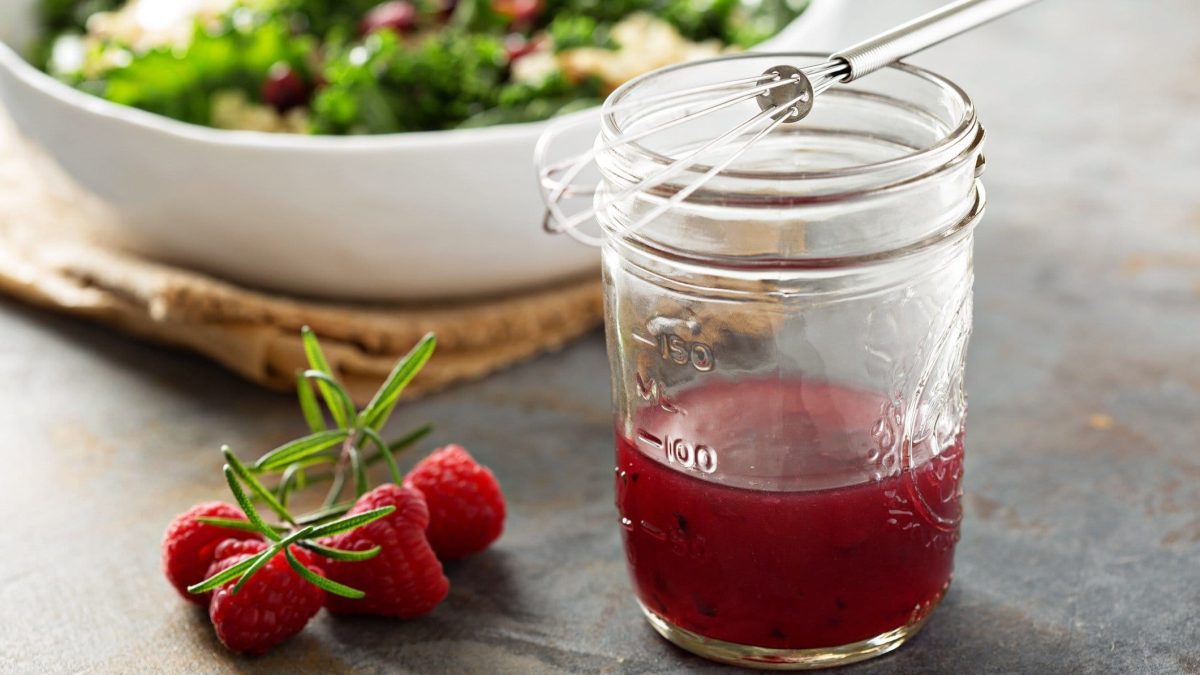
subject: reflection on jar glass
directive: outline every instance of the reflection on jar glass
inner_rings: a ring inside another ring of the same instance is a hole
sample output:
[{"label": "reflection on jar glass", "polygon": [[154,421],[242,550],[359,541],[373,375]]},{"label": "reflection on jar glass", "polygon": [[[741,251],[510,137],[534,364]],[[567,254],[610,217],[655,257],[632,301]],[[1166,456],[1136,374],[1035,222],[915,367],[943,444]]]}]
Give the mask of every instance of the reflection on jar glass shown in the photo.
[{"label": "reflection on jar glass", "polygon": [[[805,666],[845,664],[892,650],[918,629],[950,584],[958,531],[966,403],[962,370],[971,325],[972,235],[986,201],[977,177],[983,133],[970,101],[958,87],[930,72],[896,65],[852,86],[830,89],[804,121],[778,128],[686,200],[634,232],[626,229],[710,167],[696,166],[670,182],[601,210],[609,354],[612,366],[617,444],[616,498],[630,571],[638,599],[653,626],[668,639],[703,656],[746,665]],[[758,108],[749,101],[670,133],[607,150],[598,159],[603,178],[599,200],[631,186],[667,162],[753,115]],[[818,55],[747,55],[669,69],[624,87],[611,99],[600,141],[610,140],[639,122],[639,98],[764,70],[777,63],[819,62]]]}]

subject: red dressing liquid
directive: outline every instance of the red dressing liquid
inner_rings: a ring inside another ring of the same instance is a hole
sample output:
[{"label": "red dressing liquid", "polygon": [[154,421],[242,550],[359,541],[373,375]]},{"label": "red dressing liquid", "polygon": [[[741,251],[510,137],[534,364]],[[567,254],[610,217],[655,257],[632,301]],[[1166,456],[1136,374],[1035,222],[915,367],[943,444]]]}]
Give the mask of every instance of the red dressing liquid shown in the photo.
[{"label": "red dressing liquid", "polygon": [[[685,391],[677,401],[682,412],[667,413],[657,407],[639,412],[636,427],[663,441],[665,447],[617,434],[616,497],[631,576],[642,604],[670,623],[701,635],[737,644],[784,649],[830,648],[868,639],[922,619],[939,601],[951,579],[954,544],[958,538],[962,435],[914,468],[895,458],[869,461],[873,422],[880,418],[881,396],[812,381],[750,380]],[[685,468],[668,457],[672,440],[690,435],[710,443],[719,465]],[[746,429],[739,443],[725,425]],[[770,437],[762,429],[783,430]],[[811,488],[824,482],[836,486]]]}]

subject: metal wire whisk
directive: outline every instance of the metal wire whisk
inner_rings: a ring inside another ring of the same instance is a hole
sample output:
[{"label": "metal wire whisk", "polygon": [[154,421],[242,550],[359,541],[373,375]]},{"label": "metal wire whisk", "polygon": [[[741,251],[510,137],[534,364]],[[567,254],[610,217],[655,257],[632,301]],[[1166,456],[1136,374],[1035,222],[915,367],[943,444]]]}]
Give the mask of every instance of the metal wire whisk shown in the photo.
[{"label": "metal wire whisk", "polygon": [[[566,233],[586,244],[599,245],[602,240],[577,229],[602,210],[663,184],[700,163],[702,158],[731,149],[701,175],[673,193],[671,197],[622,230],[622,235],[644,226],[690,196],[776,128],[802,120],[809,114],[817,97],[835,84],[852,82],[897,61],[1030,4],[1038,0],[959,0],[834,54],[822,64],[800,68],[785,64],[774,66],[759,74],[604,106],[606,115],[637,106],[640,124],[581,154],[553,163],[548,160],[551,145],[566,132],[583,124],[594,124],[594,118],[579,118],[554,125],[543,134],[534,153],[547,212],[542,226],[550,233]],[[596,187],[571,183],[599,154],[752,100],[758,104],[760,112],[617,193],[595,198],[589,208],[571,215],[564,212],[561,205],[563,198],[596,196]]]}]

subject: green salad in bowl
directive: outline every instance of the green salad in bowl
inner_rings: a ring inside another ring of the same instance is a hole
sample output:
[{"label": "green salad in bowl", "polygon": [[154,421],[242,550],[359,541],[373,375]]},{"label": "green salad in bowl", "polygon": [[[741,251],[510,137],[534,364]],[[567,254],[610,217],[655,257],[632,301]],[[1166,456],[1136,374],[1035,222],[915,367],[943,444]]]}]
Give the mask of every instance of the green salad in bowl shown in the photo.
[{"label": "green salad in bowl", "polygon": [[777,33],[805,10],[806,0],[366,0],[40,0],[44,39],[36,50],[36,61],[46,72],[75,87],[108,100],[196,124],[220,128],[312,134],[373,134],[437,130],[536,121],[593,105],[626,80],[662,66],[747,48]]}]

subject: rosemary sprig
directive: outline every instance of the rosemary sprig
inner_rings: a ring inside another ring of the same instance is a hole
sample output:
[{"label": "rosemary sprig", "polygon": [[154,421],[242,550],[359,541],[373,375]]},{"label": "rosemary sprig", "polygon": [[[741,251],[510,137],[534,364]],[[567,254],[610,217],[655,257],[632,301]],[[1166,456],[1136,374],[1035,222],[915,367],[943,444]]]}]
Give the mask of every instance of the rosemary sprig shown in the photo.
[{"label": "rosemary sprig", "polygon": [[[302,341],[309,368],[297,373],[297,397],[309,434],[276,447],[247,466],[226,446],[222,446],[225,479],[246,520],[201,517],[199,521],[223,528],[260,533],[269,544],[263,552],[242,561],[187,589],[193,593],[204,593],[234,580],[233,593],[238,592],[256,572],[281,553],[297,574],[322,590],[349,598],[362,598],[364,593],[313,573],[296,558],[291,549],[295,545],[334,560],[363,561],[380,554],[379,546],[363,551],[347,551],[318,541],[357,528],[395,512],[391,506],[345,517],[354,503],[339,501],[346,482],[352,477],[356,497],[371,489],[367,469],[381,460],[387,463],[391,481],[399,483],[404,479],[394,455],[419,441],[433,430],[428,424],[388,443],[380,434],[406,387],[429,360],[437,344],[432,333],[422,338],[404,358],[400,359],[366,407],[357,411],[348,392],[337,380],[314,333],[306,327],[302,331]],[[332,483],[322,507],[310,513],[293,515],[287,506],[294,491],[325,481]],[[255,501],[261,502],[281,520],[282,524],[268,523],[257,510]],[[280,474],[270,490],[259,478],[268,474]],[[331,470],[309,474],[311,468],[327,463]],[[374,445],[376,452],[368,455],[366,446]],[[330,428],[325,410],[335,425]]]},{"label": "rosemary sprig", "polygon": [[285,553],[288,564],[305,580],[323,590],[341,596],[353,599],[360,599],[366,596],[364,592],[339,583],[314,573],[296,559],[290,549],[285,549]]},{"label": "rosemary sprig", "polygon": [[236,594],[252,576],[281,552],[286,555],[289,563],[302,577],[326,591],[351,598],[363,598],[362,592],[334,582],[322,583],[313,580],[314,575],[305,568],[302,572],[289,547],[295,544],[315,550],[326,556],[343,560],[367,560],[381,552],[378,546],[365,551],[346,551],[320,544],[315,540],[349,531],[395,512],[395,506],[384,507],[318,525],[308,524],[289,531],[282,526],[265,523],[241,484],[240,476],[229,463],[223,468],[227,482],[234,497],[247,519],[245,522],[227,519],[203,518],[203,522],[244,530],[256,531],[268,539],[272,544],[264,551],[188,588],[190,593],[205,593],[236,579],[232,592]]},{"label": "rosemary sprig", "polygon": [[310,541],[304,541],[299,544],[300,546],[325,557],[336,560],[343,561],[360,561],[369,559],[380,553],[381,549],[378,545],[362,551],[352,551],[333,548],[329,547]]},{"label": "rosemary sprig", "polygon": [[255,471],[267,471],[283,469],[294,463],[314,456],[327,449],[340,443],[349,436],[349,432],[343,429],[319,431],[284,444],[263,455],[254,465]]},{"label": "rosemary sprig", "polygon": [[321,411],[311,384],[302,372],[298,372],[296,377],[297,383],[297,394],[302,413],[311,431],[315,433],[327,429],[327,425],[324,415]]},{"label": "rosemary sprig", "polygon": [[[298,397],[303,414],[312,431],[310,435],[274,450],[255,465],[258,471],[285,470],[292,462],[318,457],[341,442],[330,478],[332,482],[323,503],[328,508],[340,501],[346,483],[352,476],[356,495],[362,495],[369,487],[365,471],[370,465],[361,451],[369,443],[377,446],[379,458],[387,462],[391,480],[402,483],[403,475],[394,456],[396,451],[411,444],[429,432],[426,426],[392,443],[385,442],[378,432],[389,419],[406,387],[430,359],[436,347],[436,336],[428,333],[397,363],[371,400],[362,410],[356,411],[349,394],[334,375],[315,334],[307,327],[301,332],[304,349],[310,367],[298,376]],[[308,382],[314,382],[338,428],[334,431],[323,428],[325,418]],[[278,490],[284,502],[292,486],[285,480]]]},{"label": "rosemary sprig", "polygon": [[425,335],[407,355],[398,361],[388,377],[367,406],[359,415],[362,425],[377,431],[385,424],[394,409],[403,390],[430,359],[436,347],[436,337],[431,333]]},{"label": "rosemary sprig", "polygon": [[[386,444],[392,455],[391,461],[395,461],[395,455],[414,445],[433,431],[433,425],[426,424],[398,439]],[[323,455],[296,463],[305,469],[322,464],[337,464],[337,458],[329,455]],[[334,471],[321,471],[306,474],[307,485],[313,485],[330,481],[333,477]],[[387,456],[381,452],[375,452],[365,456],[364,461],[368,469],[382,461],[387,460]],[[398,465],[392,477],[393,482],[402,482],[403,475],[399,472]]]},{"label": "rosemary sprig", "polygon": [[[301,331],[303,348],[312,370],[304,372],[304,377],[309,377],[309,372],[315,373],[319,390],[339,427],[346,428],[349,422],[348,411],[353,409],[353,405],[345,405],[349,400],[349,396],[340,396],[335,402],[335,390],[341,386],[334,379],[331,383],[322,376],[331,373],[331,369],[315,334],[308,326],[304,326]],[[333,380],[332,375],[328,375],[329,380]]]}]

